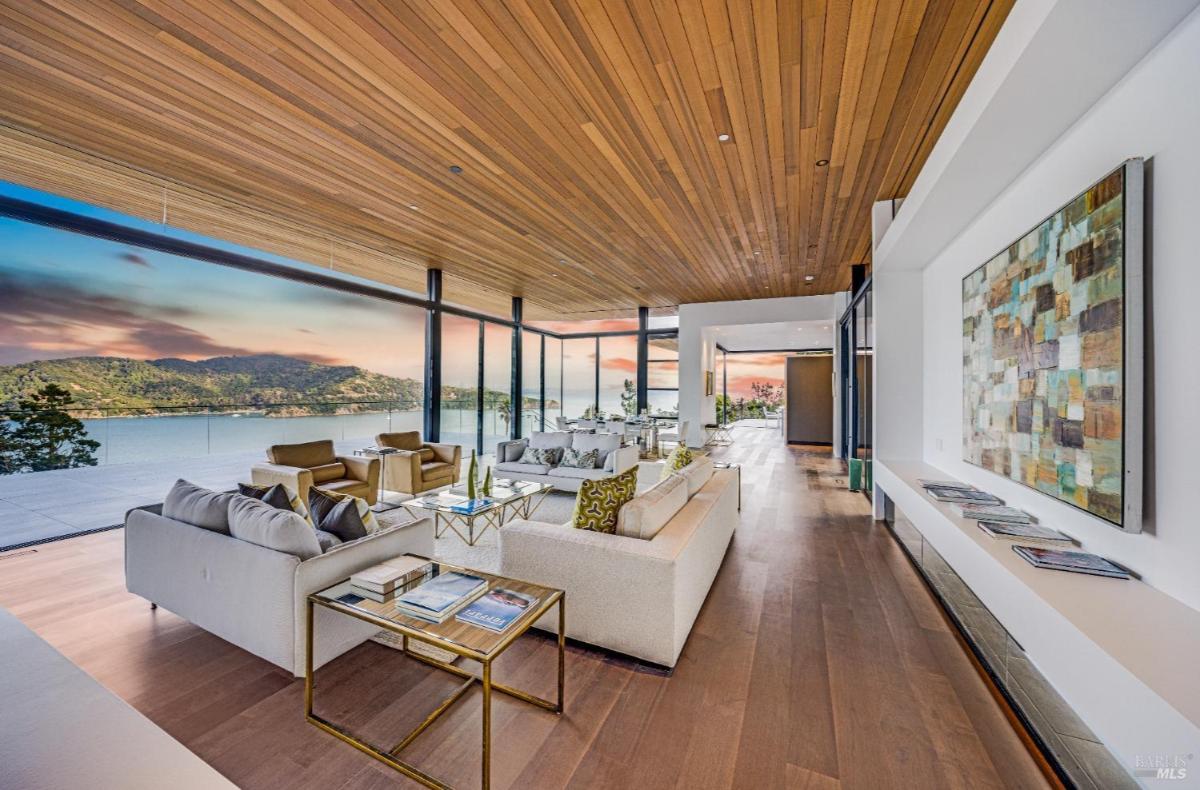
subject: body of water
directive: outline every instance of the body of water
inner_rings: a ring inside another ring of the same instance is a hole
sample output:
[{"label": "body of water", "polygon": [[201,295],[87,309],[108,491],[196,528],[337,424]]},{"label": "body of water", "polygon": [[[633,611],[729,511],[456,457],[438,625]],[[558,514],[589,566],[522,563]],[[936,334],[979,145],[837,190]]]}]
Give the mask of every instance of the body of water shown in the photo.
[{"label": "body of water", "polygon": [[[358,440],[364,447],[373,444],[378,433],[423,429],[423,416],[421,411],[392,411],[349,414],[288,417],[268,417],[260,415],[206,414],[122,417],[82,420],[90,438],[100,442],[97,459],[100,464],[120,464],[262,450],[273,444],[295,443],[326,439],[342,442]],[[467,453],[476,446],[477,413],[469,410],[442,410],[442,442],[462,445]],[[508,425],[494,409],[484,412],[484,453],[494,452],[497,443],[508,438]]]}]

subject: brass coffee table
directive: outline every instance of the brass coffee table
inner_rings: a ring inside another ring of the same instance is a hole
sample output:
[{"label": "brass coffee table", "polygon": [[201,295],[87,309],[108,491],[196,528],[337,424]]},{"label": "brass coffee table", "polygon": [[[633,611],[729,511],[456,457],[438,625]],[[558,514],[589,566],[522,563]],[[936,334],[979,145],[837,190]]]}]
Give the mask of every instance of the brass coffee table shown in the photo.
[{"label": "brass coffee table", "polygon": [[415,517],[420,517],[432,512],[435,520],[435,535],[440,538],[449,528],[467,545],[474,546],[479,538],[490,528],[498,530],[502,525],[513,518],[529,518],[553,488],[550,484],[524,481],[503,481],[497,480],[489,497],[492,503],[469,512],[456,511],[455,506],[467,501],[465,487],[458,486],[436,494],[427,494],[405,502],[401,505]]},{"label": "brass coffee table", "polygon": [[[356,594],[356,588],[348,580],[307,596],[306,615],[305,716],[309,722],[427,787],[441,789],[449,786],[401,759],[398,754],[453,706],[476,682],[482,686],[482,788],[490,789],[492,692],[497,691],[560,715],[564,708],[565,649],[565,591],[433,561],[435,572],[457,571],[481,577],[488,582],[488,589],[505,588],[535,598],[528,610],[503,631],[498,633],[451,618],[440,625],[402,614],[395,608],[390,596],[382,603]],[[464,683],[440,704],[415,728],[389,749],[380,748],[360,739],[343,727],[314,713],[313,628],[315,606],[333,610],[401,635],[404,655],[464,679]],[[492,680],[492,663],[555,604],[558,608],[557,702],[552,702]],[[409,650],[409,639],[439,648],[482,665],[478,675],[452,663],[440,661]],[[424,580],[419,580],[396,592],[400,594],[418,586]]]}]

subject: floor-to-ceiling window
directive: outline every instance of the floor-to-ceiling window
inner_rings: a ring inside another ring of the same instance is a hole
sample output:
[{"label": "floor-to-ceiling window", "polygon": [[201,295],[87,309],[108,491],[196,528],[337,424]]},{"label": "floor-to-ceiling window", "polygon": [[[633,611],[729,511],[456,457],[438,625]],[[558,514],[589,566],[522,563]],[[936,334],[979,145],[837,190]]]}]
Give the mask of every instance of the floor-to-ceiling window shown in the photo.
[{"label": "floor-to-ceiling window", "polygon": [[439,442],[462,445],[466,452],[477,448],[478,440],[479,377],[481,326],[479,320],[446,313],[442,317],[442,339],[441,372],[442,382],[441,405],[441,430]]},{"label": "floor-to-ceiling window", "polygon": [[481,429],[482,453],[494,453],[498,443],[510,439],[512,413],[511,402],[513,329],[504,325],[483,321],[484,331],[482,425]]},{"label": "floor-to-ceiling window", "polygon": [[873,347],[874,343],[871,284],[869,280],[855,297],[841,319],[839,333],[841,379],[839,383],[838,393],[841,405],[841,449],[843,458],[862,463],[863,489],[869,498],[872,494],[870,485],[873,450]]},{"label": "floor-to-ceiling window", "polygon": [[545,415],[547,430],[555,429],[557,419],[564,416],[563,404],[562,345],[563,341],[556,337],[546,336],[545,337]]},{"label": "floor-to-ceiling window", "polygon": [[520,436],[527,437],[534,431],[543,431],[542,422],[543,405],[542,394],[542,365],[543,343],[545,335],[529,331],[522,331],[522,385],[519,431]]},{"label": "floor-to-ceiling window", "polygon": [[637,412],[637,335],[622,335],[618,336],[604,336],[599,338],[599,403],[601,413],[607,417],[635,417]]},{"label": "floor-to-ceiling window", "polygon": [[651,335],[648,340],[647,371],[647,404],[650,415],[677,415],[679,402],[678,391],[679,387],[678,362],[678,341],[675,335]]},{"label": "floor-to-ceiling window", "polygon": [[594,336],[583,338],[563,338],[562,343],[563,414],[569,419],[594,416],[596,407],[596,380],[597,340]]}]

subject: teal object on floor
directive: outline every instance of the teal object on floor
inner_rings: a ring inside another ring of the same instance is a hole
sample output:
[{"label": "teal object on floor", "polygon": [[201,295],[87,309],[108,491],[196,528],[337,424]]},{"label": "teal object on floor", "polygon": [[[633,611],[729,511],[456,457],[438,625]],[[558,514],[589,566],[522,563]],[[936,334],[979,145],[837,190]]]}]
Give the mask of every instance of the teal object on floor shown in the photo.
[{"label": "teal object on floor", "polygon": [[862,490],[862,484],[863,462],[859,459],[853,458],[848,460],[849,468],[849,490],[854,491],[858,491]]}]

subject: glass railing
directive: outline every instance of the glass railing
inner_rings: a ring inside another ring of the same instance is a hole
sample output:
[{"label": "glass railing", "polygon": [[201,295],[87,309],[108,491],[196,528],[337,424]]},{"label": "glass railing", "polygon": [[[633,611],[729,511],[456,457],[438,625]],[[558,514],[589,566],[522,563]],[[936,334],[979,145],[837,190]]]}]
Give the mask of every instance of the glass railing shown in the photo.
[{"label": "glass railing", "polygon": [[[263,450],[272,444],[295,443],[322,439],[371,445],[377,433],[423,429],[422,402],[401,400],[215,405],[143,408],[77,409],[37,412],[42,419],[23,430],[16,420],[24,414],[5,410],[0,417],[9,430],[0,432],[0,469],[7,473],[70,467],[146,462]],[[99,443],[94,449],[88,446],[85,452],[68,452],[72,440],[85,439]]]}]

